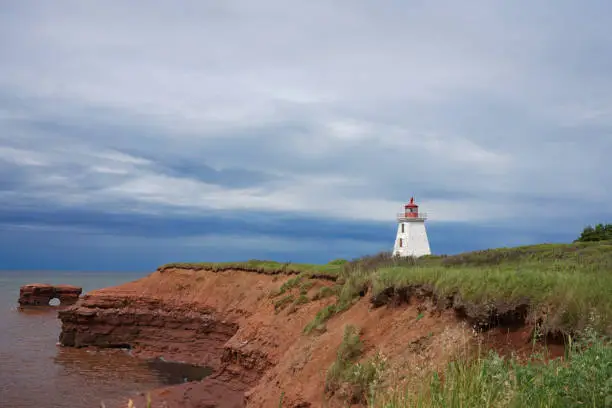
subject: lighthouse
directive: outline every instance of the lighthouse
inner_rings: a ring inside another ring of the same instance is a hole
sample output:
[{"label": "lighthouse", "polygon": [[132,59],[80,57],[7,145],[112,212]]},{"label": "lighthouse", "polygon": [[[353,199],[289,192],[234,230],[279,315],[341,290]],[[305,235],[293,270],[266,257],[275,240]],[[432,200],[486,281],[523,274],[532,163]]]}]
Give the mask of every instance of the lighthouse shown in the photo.
[{"label": "lighthouse", "polygon": [[409,203],[404,206],[404,212],[397,214],[398,226],[395,243],[393,250],[394,255],[403,257],[410,256],[418,257],[431,254],[430,248],[425,226],[425,222],[427,214],[419,211],[418,205],[414,203],[414,197],[412,197]]}]

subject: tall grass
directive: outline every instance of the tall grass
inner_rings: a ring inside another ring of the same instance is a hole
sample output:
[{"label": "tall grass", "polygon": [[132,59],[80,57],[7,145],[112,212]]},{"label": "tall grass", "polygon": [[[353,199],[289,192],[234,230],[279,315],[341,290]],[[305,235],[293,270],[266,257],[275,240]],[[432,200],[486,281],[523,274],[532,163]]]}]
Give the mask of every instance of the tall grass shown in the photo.
[{"label": "tall grass", "polygon": [[449,363],[442,373],[432,373],[428,384],[419,389],[397,389],[376,395],[374,401],[370,404],[371,408],[500,408],[538,407],[561,408],[579,407],[602,408],[612,406],[612,346],[591,332],[584,341],[570,346],[566,360],[557,359],[544,363],[538,359],[520,363],[515,357],[504,359],[494,352],[471,359],[463,359]]},{"label": "tall grass", "polygon": [[[356,361],[361,357],[364,346],[360,338],[360,331],[358,327],[348,324],[345,328],[342,342],[338,349],[336,359],[327,372],[325,386],[325,392],[338,393],[342,394],[345,398],[353,403],[365,403],[380,380],[385,367],[386,361],[378,352],[374,357],[363,362]],[[348,386],[343,388],[344,385]]]},{"label": "tall grass", "polygon": [[427,256],[419,258],[399,258],[386,253],[360,258],[344,265],[338,274],[338,282],[343,285],[332,313],[324,312],[310,327],[320,325],[334,314],[346,310],[365,288],[371,288],[374,296],[390,288],[398,289],[425,284],[433,288],[437,295],[459,294],[463,300],[482,305],[499,302],[525,302],[533,309],[543,311],[547,314],[547,321],[552,329],[568,332],[580,331],[584,328],[590,315],[598,317],[595,324],[600,331],[612,333],[612,241],[592,243],[550,244],[484,250],[449,256]]},{"label": "tall grass", "polygon": [[569,331],[584,328],[591,312],[598,316],[598,328],[604,331],[612,319],[612,271],[591,272],[586,270],[573,268],[571,264],[536,262],[517,265],[511,264],[485,267],[459,266],[448,268],[440,266],[426,266],[409,268],[391,267],[381,269],[373,278],[373,295],[391,287],[402,287],[418,284],[428,284],[434,286],[438,294],[447,295],[454,292],[459,293],[463,299],[478,304],[484,304],[492,302],[508,302],[527,301],[533,309],[544,307],[550,311],[549,322],[558,328]]},{"label": "tall grass", "polygon": [[327,264],[314,264],[292,263],[290,262],[284,263],[266,260],[249,260],[242,262],[207,262],[185,263],[171,263],[160,266],[157,270],[162,272],[168,269],[174,269],[209,270],[214,271],[235,270],[235,269],[255,272],[267,274],[302,274],[306,276],[318,276],[331,279],[335,279],[343,268],[343,263],[335,260]]}]

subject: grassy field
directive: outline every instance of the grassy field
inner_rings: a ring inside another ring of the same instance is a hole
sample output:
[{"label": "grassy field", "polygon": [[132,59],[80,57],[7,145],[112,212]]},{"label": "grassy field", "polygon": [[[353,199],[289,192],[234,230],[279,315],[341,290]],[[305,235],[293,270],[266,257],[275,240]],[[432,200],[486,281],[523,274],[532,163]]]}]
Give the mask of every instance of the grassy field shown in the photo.
[{"label": "grassy field", "polygon": [[582,330],[588,323],[604,333],[612,334],[612,241],[565,244],[550,244],[485,250],[450,256],[427,256],[416,259],[392,257],[388,252],[358,259],[344,265],[337,281],[341,286],[336,304],[322,311],[306,331],[321,325],[329,317],[348,308],[368,288],[373,297],[385,291],[425,285],[433,289],[437,296],[459,295],[462,300],[474,305],[488,306],[503,303],[527,304],[534,317],[544,317],[548,329],[570,333]]}]

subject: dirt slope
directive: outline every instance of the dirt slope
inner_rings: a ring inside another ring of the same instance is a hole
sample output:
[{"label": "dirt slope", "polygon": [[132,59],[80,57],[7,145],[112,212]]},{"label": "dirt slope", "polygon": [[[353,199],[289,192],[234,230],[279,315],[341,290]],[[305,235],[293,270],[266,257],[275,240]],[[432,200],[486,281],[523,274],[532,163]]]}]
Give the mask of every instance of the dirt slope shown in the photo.
[{"label": "dirt slope", "polygon": [[[134,282],[89,293],[77,305],[60,313],[62,321],[61,343],[66,346],[131,347],[137,356],[162,356],[166,359],[210,365],[216,372],[201,383],[192,383],[156,390],[152,394],[154,407],[277,407],[283,394],[283,407],[327,407],[344,406],[339,396],[329,399],[325,392],[325,373],[335,359],[345,325],[352,324],[361,327],[366,359],[378,351],[388,360],[388,376],[394,376],[394,382],[413,381],[446,363],[452,356],[473,344],[475,335],[469,326],[455,317],[452,311],[427,311],[424,304],[409,304],[373,308],[367,293],[349,310],[328,321],[326,332],[304,335],[303,329],[323,307],[334,302],[333,298],[316,300],[277,311],[273,303],[284,296],[269,297],[292,277],[281,275],[270,275],[234,270],[219,272],[178,269],[166,269]],[[309,299],[323,286],[334,285],[330,281],[313,279],[308,294]],[[498,333],[496,339],[503,347],[504,337]],[[300,291],[296,287],[293,291],[297,299]],[[519,335],[514,335],[521,342],[526,341]]]}]

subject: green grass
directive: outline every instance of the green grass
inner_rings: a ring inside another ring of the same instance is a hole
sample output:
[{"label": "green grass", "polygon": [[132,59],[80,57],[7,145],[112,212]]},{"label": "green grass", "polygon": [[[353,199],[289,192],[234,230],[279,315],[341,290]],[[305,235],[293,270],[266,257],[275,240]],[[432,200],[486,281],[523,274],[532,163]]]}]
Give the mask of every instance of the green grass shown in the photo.
[{"label": "green grass", "polygon": [[335,314],[338,313],[338,308],[336,304],[332,304],[325,307],[318,312],[313,320],[307,324],[307,325],[304,329],[304,333],[307,334],[311,333],[315,331],[321,332],[325,330],[324,326],[325,322]]},{"label": "green grass", "polygon": [[358,327],[351,325],[347,325],[344,329],[343,339],[338,349],[335,361],[330,367],[326,374],[325,391],[329,393],[338,394],[346,400],[352,403],[366,403],[368,396],[378,386],[385,368],[385,361],[378,352],[374,357],[362,362],[356,361],[362,356],[364,345],[360,338],[360,331]]},{"label": "green grass", "polygon": [[295,296],[291,294],[289,294],[285,296],[274,302],[274,304],[275,312],[278,313],[295,301]]},{"label": "green grass", "polygon": [[[365,295],[369,282],[370,274],[367,270],[359,268],[351,269],[351,264],[345,264],[345,267],[339,272],[338,281],[340,284],[331,289],[336,295],[337,299],[335,304],[327,306],[323,309],[315,316],[314,320],[307,325],[304,330],[306,334],[311,333],[315,329],[320,332],[322,328],[329,319],[335,315],[340,313],[348,309],[359,299],[360,295]],[[327,290],[324,291],[328,293],[321,293],[321,296],[330,294]],[[359,263],[359,261],[354,262]]]},{"label": "green grass", "polygon": [[260,260],[250,260],[242,262],[210,262],[188,263],[171,263],[160,266],[158,270],[162,272],[168,269],[174,269],[209,270],[217,272],[228,270],[240,270],[249,271],[267,274],[302,274],[306,276],[316,276],[331,279],[335,279],[343,268],[343,265],[338,263],[320,264],[282,263],[276,261]]},{"label": "green grass", "polygon": [[422,284],[431,285],[439,295],[459,294],[461,298],[474,304],[483,305],[498,302],[527,302],[533,310],[548,309],[547,323],[552,329],[564,331],[582,330],[594,315],[596,320],[593,324],[601,331],[609,331],[612,320],[612,243],[598,243],[559,245],[543,245],[486,251],[449,257],[441,257],[419,260],[411,265],[381,265],[371,276],[373,296],[389,288],[399,288]]},{"label": "green grass", "polygon": [[307,295],[308,291],[315,285],[315,282],[311,280],[312,281],[302,282],[300,285],[300,294],[305,295]]},{"label": "green grass", "polygon": [[348,309],[358,300],[360,293],[364,293],[366,288],[365,287],[366,282],[360,277],[350,277],[338,291],[337,300],[335,304],[329,305],[318,312],[313,321],[310,322],[304,329],[304,333],[309,334],[315,330],[320,332],[325,331],[324,328],[325,323],[332,317]]},{"label": "green grass", "polygon": [[543,330],[576,333],[583,329],[589,321],[601,332],[612,334],[612,241],[591,243],[551,244],[492,249],[449,256],[427,256],[419,258],[397,258],[388,253],[383,253],[358,259],[346,264],[339,273],[337,282],[342,285],[336,304],[325,308],[306,329],[306,333],[319,326],[334,315],[350,307],[367,288],[373,297],[391,289],[397,290],[427,284],[439,296],[458,294],[462,300],[477,306],[520,303],[528,304],[533,316],[540,317],[546,313]]},{"label": "green grass", "polygon": [[605,329],[612,319],[612,275],[611,271],[592,272],[579,269],[567,264],[530,262],[519,265],[507,265],[480,267],[459,266],[451,268],[441,266],[397,267],[381,268],[373,279],[373,294],[375,295],[390,287],[399,288],[419,284],[431,284],[439,295],[448,295],[455,292],[459,293],[463,299],[476,304],[484,304],[503,301],[511,303],[526,299],[532,308],[544,307],[550,310],[549,322],[559,329],[567,330],[583,328],[592,312],[599,318],[599,329]]},{"label": "green grass", "polygon": [[328,286],[324,286],[320,288],[318,292],[314,295],[313,294],[312,300],[316,300],[323,299],[333,296],[337,295],[342,287],[338,285],[330,287]]},{"label": "green grass", "polygon": [[303,274],[298,276],[290,279],[281,285],[281,286],[278,291],[272,294],[273,297],[275,297],[285,293],[286,292],[298,286],[304,278]]},{"label": "green grass", "polygon": [[293,288],[300,287],[300,294],[304,295],[310,288],[304,278],[320,277],[335,280],[338,285],[332,289],[323,289],[313,296],[314,300],[336,295],[336,304],[323,309],[306,328],[306,334],[319,327],[334,315],[350,308],[358,298],[366,292],[375,296],[389,289],[399,289],[422,285],[430,285],[438,296],[458,294],[462,300],[475,305],[486,305],[498,302],[526,302],[532,311],[541,310],[547,313],[546,322],[550,330],[559,330],[569,333],[579,331],[584,327],[589,316],[596,316],[596,326],[601,331],[612,334],[612,241],[595,242],[577,242],[570,244],[546,244],[484,250],[448,256],[427,256],[419,258],[397,258],[386,252],[349,261],[335,260],[323,265],[311,264],[282,263],[271,261],[252,260],[244,262],[168,264],[158,269],[181,268],[218,271],[237,269],[269,274],[298,274],[287,282],[272,297],[280,295]]},{"label": "green grass", "polygon": [[295,300],[295,303],[296,305],[300,305],[309,303],[310,300],[306,295],[302,294]]},{"label": "green grass", "polygon": [[372,408],[458,408],[462,407],[479,408],[509,408],[532,407],[564,408],[579,407],[602,408],[612,406],[612,346],[592,332],[584,341],[570,346],[566,360],[556,359],[545,363],[538,359],[522,362],[513,357],[505,359],[493,352],[486,355],[473,358],[465,358],[450,362],[442,373],[433,373],[429,380],[418,389],[397,389],[376,394],[368,406]]},{"label": "green grass", "polygon": [[336,359],[327,372],[325,386],[327,391],[335,391],[348,376],[348,370],[355,360],[361,356],[363,349],[363,344],[360,339],[360,329],[353,325],[347,325],[344,329],[343,339],[338,349]]}]

